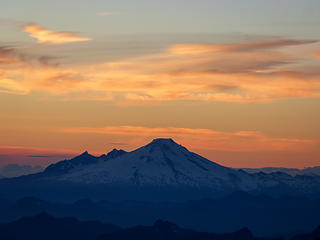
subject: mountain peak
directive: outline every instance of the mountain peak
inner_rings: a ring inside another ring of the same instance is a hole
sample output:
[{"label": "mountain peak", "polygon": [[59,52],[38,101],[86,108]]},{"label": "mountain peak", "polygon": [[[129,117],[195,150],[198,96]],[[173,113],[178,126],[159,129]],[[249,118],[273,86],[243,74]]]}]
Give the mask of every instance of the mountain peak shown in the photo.
[{"label": "mountain peak", "polygon": [[175,142],[173,139],[169,138],[155,138],[157,139],[153,139],[149,144],[146,145],[149,146],[154,147],[154,146],[158,147],[156,146],[163,147],[180,147],[181,145]]},{"label": "mountain peak", "polygon": [[49,174],[58,175],[63,174],[70,171],[76,167],[78,166],[82,166],[89,165],[97,163],[98,159],[98,158],[90,154],[86,151],[80,155],[75,157],[70,160],[66,160],[55,163],[50,165],[45,169],[44,173]]},{"label": "mountain peak", "polygon": [[180,151],[185,148],[179,144],[174,141],[173,139],[169,138],[157,138],[153,140],[150,143],[145,146],[147,148],[152,152],[157,149],[162,151],[163,152],[168,152],[166,151],[175,152]]},{"label": "mountain peak", "polygon": [[86,156],[91,155],[87,152],[89,151],[86,151],[81,154],[79,155],[82,156]]},{"label": "mountain peak", "polygon": [[119,150],[115,148],[113,150],[108,153],[108,154],[112,154],[122,152],[126,152],[124,150],[120,149]]},{"label": "mountain peak", "polygon": [[107,160],[113,158],[118,157],[126,153],[127,153],[127,152],[121,149],[120,148],[119,150],[115,148],[106,155],[105,154],[101,156]]},{"label": "mountain peak", "polygon": [[153,139],[151,143],[152,144],[177,144],[173,139],[169,138],[155,138],[157,139]]}]

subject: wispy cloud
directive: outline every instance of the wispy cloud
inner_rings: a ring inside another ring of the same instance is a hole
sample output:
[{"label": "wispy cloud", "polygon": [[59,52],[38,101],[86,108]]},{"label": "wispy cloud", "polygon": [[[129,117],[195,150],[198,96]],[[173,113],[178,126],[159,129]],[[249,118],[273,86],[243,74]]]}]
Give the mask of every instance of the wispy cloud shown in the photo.
[{"label": "wispy cloud", "polygon": [[15,48],[8,46],[0,46],[0,92],[3,92],[15,94],[26,94],[30,91],[26,87],[24,81],[20,78],[24,77],[21,71],[26,71],[25,74],[29,71],[33,71],[34,69],[38,69],[37,73],[38,72],[42,72],[46,69],[53,68],[57,67],[57,63],[53,61],[54,58],[47,56],[40,56],[23,53]]},{"label": "wispy cloud", "polygon": [[53,62],[54,58],[49,56],[43,55],[40,56],[36,55],[27,54],[22,52],[11,46],[0,46],[0,65],[11,65],[23,62],[29,64],[31,64],[36,63],[44,66],[49,65],[53,66],[58,64]]},{"label": "wispy cloud", "polygon": [[92,38],[83,37],[77,36],[80,34],[73,32],[68,32],[56,31],[50,30],[38,25],[34,24],[27,24],[22,26],[22,30],[30,35],[30,37],[37,39],[37,43],[42,44],[46,44],[53,45],[69,43],[76,42],[80,42],[92,40]]},{"label": "wispy cloud", "polygon": [[[210,129],[202,129],[180,128],[171,127],[165,128],[151,128],[139,126],[109,126],[101,128],[70,128],[62,129],[63,132],[74,133],[84,133],[99,134],[119,136],[123,135],[126,136],[132,136],[137,138],[137,145],[142,141],[140,140],[151,139],[157,137],[172,137],[179,140],[179,142],[196,149],[217,150],[221,151],[242,152],[274,151],[303,151],[311,148],[315,145],[317,141],[312,139],[294,138],[269,137],[260,132],[254,131],[244,131],[231,133],[215,131]],[[135,141],[131,141],[131,145]]]},{"label": "wispy cloud", "polygon": [[65,67],[57,66],[44,66],[37,64],[30,65],[24,62],[18,61],[16,57],[9,56],[3,61],[11,64],[10,68],[0,66],[0,76],[2,73],[2,82],[0,82],[0,88],[13,93],[26,93],[34,91],[42,91],[62,96],[66,100],[76,100],[113,101],[119,104],[151,104],[166,101],[182,100],[201,101],[212,101],[233,102],[245,104],[252,103],[265,103],[288,98],[320,98],[320,68],[297,67],[300,63],[302,67],[306,60],[288,51],[282,51],[284,47],[298,47],[302,45],[314,43],[314,41],[303,41],[278,39],[274,40],[231,44],[227,45],[219,44],[182,44],[170,46],[161,52],[120,61]]},{"label": "wispy cloud", "polygon": [[48,158],[53,156],[43,155],[27,155],[27,157],[36,158]]},{"label": "wispy cloud", "polygon": [[313,40],[301,40],[279,39],[275,39],[273,40],[265,40],[253,42],[238,43],[230,44],[183,44],[175,45],[170,48],[170,51],[177,54],[200,54],[218,52],[225,52],[250,51],[248,52],[263,50],[279,48],[283,47],[296,46],[315,43],[319,41]]}]

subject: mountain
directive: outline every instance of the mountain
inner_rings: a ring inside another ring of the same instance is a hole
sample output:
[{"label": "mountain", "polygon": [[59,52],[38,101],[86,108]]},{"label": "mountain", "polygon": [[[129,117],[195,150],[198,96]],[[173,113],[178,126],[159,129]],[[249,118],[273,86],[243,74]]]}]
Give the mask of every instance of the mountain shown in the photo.
[{"label": "mountain", "polygon": [[[21,239],[28,240],[57,240],[69,240],[73,239],[82,240],[120,240],[124,239],[141,240],[198,240],[260,240],[260,238],[255,238],[248,228],[243,228],[235,232],[229,233],[219,234],[203,232],[182,228],[177,225],[167,221],[158,220],[151,226],[136,226],[131,228],[123,229],[111,224],[106,224],[96,221],[80,221],[74,218],[56,218],[44,212],[34,216],[21,218],[13,222],[6,224],[0,224],[0,239],[11,240]],[[272,238],[275,240],[280,238]],[[268,240],[266,237],[264,240]]]},{"label": "mountain", "polygon": [[114,225],[108,224],[103,224],[99,222],[95,221],[91,221],[83,222],[77,220],[73,218],[63,218],[59,219],[51,216],[46,213],[41,213],[33,217],[24,217],[16,221],[12,222],[8,224],[0,224],[0,239],[13,240],[17,239],[32,240],[58,240],[56,239],[65,240],[75,239],[80,240],[88,240],[97,239],[101,235],[110,232],[120,231],[120,228]]},{"label": "mountain", "polygon": [[126,185],[155,187],[170,187],[181,188],[185,187],[204,188],[209,188],[221,191],[228,189],[237,189],[246,190],[253,187],[246,174],[226,167],[221,166],[198,155],[189,151],[182,146],[176,143],[171,139],[156,139],[147,145],[132,152],[119,154],[105,161],[99,161],[92,164],[77,168],[73,171],[69,171],[56,179],[62,181],[91,184],[106,184],[116,186]]},{"label": "mountain", "polygon": [[106,155],[96,157],[86,152],[70,160],[65,160],[49,166],[43,172],[16,178],[0,180],[0,197],[7,198],[20,198],[26,196],[33,196],[45,199],[65,200],[76,200],[82,198],[118,200],[145,200],[149,201],[199,199],[209,197],[214,197],[226,195],[236,191],[243,191],[260,194],[266,194],[274,196],[283,194],[304,195],[315,197],[320,196],[320,177],[301,175],[293,176],[280,172],[276,172],[268,174],[261,172],[251,174],[242,170],[237,170],[219,165],[188,150],[171,139],[160,139],[154,140],[147,145],[130,152],[115,149]]},{"label": "mountain", "polygon": [[266,173],[273,173],[280,172],[285,173],[292,176],[302,175],[309,176],[320,176],[320,166],[316,166],[318,167],[311,167],[302,169],[290,168],[276,168],[272,167],[260,168],[243,168],[241,169],[249,173],[257,173],[261,172]]}]

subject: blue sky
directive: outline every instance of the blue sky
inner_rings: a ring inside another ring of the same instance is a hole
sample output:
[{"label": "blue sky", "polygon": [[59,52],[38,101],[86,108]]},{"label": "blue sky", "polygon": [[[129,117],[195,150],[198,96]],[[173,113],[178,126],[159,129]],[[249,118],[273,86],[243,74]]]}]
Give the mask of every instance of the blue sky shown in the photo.
[{"label": "blue sky", "polygon": [[[2,0],[0,12],[2,18],[16,20],[36,22],[49,28],[77,31],[98,35],[126,33],[124,34],[177,33],[225,33],[236,32],[259,35],[277,35],[295,37],[319,37],[319,33],[314,31],[314,27],[320,23],[320,2],[316,0],[270,0],[266,1],[258,0],[168,0],[157,1],[153,0],[123,0],[119,1],[85,0],[52,1],[44,0]],[[96,14],[108,11],[112,15],[103,17]]]}]

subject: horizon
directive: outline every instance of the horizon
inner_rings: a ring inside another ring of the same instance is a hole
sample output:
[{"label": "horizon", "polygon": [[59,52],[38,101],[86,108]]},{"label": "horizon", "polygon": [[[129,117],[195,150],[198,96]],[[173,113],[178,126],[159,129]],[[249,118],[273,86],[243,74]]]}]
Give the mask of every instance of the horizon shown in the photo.
[{"label": "horizon", "polygon": [[221,165],[236,168],[284,167],[301,169],[320,165],[320,32],[316,29],[320,22],[320,2],[316,0],[301,1],[297,0],[270,1],[250,0],[232,1],[206,0],[194,1],[165,0],[161,1],[149,0],[130,1],[74,0],[64,1],[32,0],[28,1],[2,0],[0,11],[0,83],[0,167],[11,164],[47,166],[51,163],[71,157],[86,150],[95,154],[105,153],[117,147],[130,152],[156,138],[170,137],[193,152]]}]

